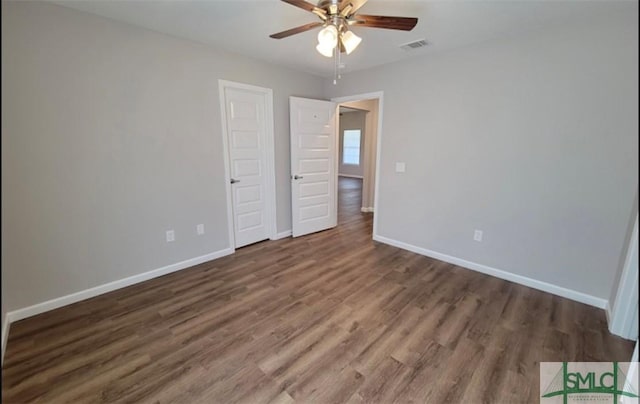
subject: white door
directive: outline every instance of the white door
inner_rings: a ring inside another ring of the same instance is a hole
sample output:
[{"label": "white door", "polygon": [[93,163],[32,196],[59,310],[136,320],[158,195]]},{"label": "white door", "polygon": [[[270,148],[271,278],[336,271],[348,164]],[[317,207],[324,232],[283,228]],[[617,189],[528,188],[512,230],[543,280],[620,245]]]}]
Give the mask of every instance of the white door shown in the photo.
[{"label": "white door", "polygon": [[291,170],[292,192],[292,235],[296,237],[337,226],[337,143],[336,104],[332,102],[294,97],[290,97]]},{"label": "white door", "polygon": [[266,199],[268,166],[267,167],[266,141],[267,123],[265,94],[249,90],[230,87],[224,87],[224,93],[226,120],[226,131],[228,138],[229,169],[231,186],[233,225],[235,244],[236,248],[270,238]]}]

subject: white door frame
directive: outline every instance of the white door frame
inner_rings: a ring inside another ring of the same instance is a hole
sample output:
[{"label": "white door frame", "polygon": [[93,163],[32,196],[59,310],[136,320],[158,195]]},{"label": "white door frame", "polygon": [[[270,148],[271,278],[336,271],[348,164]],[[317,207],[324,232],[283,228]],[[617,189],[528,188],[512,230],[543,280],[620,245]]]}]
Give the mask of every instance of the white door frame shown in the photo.
[{"label": "white door frame", "polygon": [[374,99],[378,99],[378,123],[376,145],[376,162],[374,188],[374,205],[376,213],[373,217],[373,235],[377,235],[377,229],[379,206],[379,191],[380,165],[382,132],[383,114],[383,91],[377,91],[368,93],[349,96],[331,98],[331,100],[337,103],[337,108],[339,108],[339,104],[342,103],[352,101],[360,101]]},{"label": "white door frame", "polygon": [[635,222],[631,237],[628,245],[623,268],[616,295],[611,312],[609,326],[610,332],[627,339],[635,339],[638,334],[638,258],[638,215],[636,214]]},{"label": "white door frame", "polygon": [[265,194],[266,225],[270,240],[277,240],[276,220],[275,164],[274,149],[273,89],[219,79],[218,82],[221,113],[222,136],[225,179],[225,188],[227,203],[227,213],[228,235],[230,248],[235,252],[235,242],[233,209],[230,166],[228,135],[227,130],[225,90],[230,88],[255,92],[263,94],[265,98],[265,115],[266,123],[264,155],[266,163],[267,171],[265,174],[266,181]]}]

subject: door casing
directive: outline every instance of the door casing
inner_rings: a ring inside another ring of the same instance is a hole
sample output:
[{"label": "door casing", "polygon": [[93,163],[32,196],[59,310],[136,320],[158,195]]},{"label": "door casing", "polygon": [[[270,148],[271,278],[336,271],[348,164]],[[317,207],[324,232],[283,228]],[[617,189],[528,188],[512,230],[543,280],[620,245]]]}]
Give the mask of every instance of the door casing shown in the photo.
[{"label": "door casing", "polygon": [[377,234],[379,211],[379,194],[380,164],[382,137],[383,133],[382,129],[383,117],[383,91],[374,92],[354,95],[351,96],[337,97],[330,99],[338,104],[346,102],[376,99],[378,100],[378,118],[377,127],[376,150],[376,157],[374,189],[374,205],[376,212],[373,216],[373,235],[376,236]]}]

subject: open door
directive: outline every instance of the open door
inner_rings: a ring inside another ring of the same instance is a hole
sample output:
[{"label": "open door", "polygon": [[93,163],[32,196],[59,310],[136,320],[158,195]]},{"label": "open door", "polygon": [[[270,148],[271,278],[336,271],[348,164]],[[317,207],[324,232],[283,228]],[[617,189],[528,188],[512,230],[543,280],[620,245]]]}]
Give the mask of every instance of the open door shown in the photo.
[{"label": "open door", "polygon": [[291,168],[292,194],[292,235],[295,237],[335,227],[337,223],[337,160],[336,156],[337,132],[337,126],[336,103],[328,101],[290,97]]}]

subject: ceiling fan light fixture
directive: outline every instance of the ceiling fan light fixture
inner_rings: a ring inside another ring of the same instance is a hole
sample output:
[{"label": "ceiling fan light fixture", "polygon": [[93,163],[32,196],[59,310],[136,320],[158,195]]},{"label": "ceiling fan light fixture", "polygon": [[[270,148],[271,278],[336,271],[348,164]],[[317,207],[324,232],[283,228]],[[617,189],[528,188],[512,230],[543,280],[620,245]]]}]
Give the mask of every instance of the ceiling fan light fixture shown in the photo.
[{"label": "ceiling fan light fixture", "polygon": [[324,48],[328,48],[333,49],[337,45],[338,39],[338,31],[335,25],[329,24],[318,33],[318,39],[319,45]]},{"label": "ceiling fan light fixture", "polygon": [[359,45],[362,39],[356,35],[351,31],[345,31],[341,37],[342,43],[347,54],[348,55]]},{"label": "ceiling fan light fixture", "polygon": [[333,52],[335,48],[336,47],[325,46],[321,43],[320,43],[316,46],[316,50],[322,55],[329,58],[333,56]]},{"label": "ceiling fan light fixture", "polygon": [[419,18],[357,14],[359,10],[368,0],[318,0],[317,5],[307,0],[280,0],[286,3],[315,14],[320,18],[321,22],[312,22],[284,31],[270,35],[271,38],[280,39],[321,27],[322,28],[318,35],[318,44],[315,49],[321,54],[326,57],[335,59],[334,68],[334,85],[340,77],[341,53],[351,54],[363,40],[348,29],[352,25],[363,27],[380,28],[407,31],[411,31],[417,24]]}]

